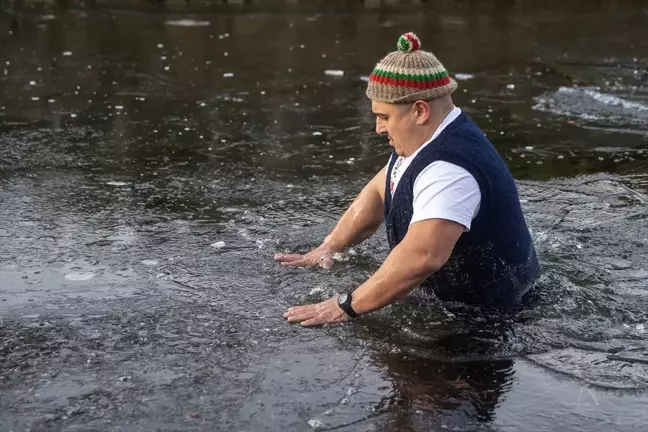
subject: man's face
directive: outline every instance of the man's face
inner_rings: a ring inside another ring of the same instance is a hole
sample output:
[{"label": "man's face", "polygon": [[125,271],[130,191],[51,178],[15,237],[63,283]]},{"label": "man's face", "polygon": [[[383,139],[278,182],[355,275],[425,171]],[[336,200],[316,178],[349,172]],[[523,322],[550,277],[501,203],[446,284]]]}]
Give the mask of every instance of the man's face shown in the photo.
[{"label": "man's face", "polygon": [[376,101],[372,101],[372,110],[376,117],[376,132],[380,135],[386,135],[389,140],[389,146],[394,148],[395,152],[400,156],[407,156],[411,155],[417,146],[416,142],[416,124],[417,116],[412,104],[390,104]]}]

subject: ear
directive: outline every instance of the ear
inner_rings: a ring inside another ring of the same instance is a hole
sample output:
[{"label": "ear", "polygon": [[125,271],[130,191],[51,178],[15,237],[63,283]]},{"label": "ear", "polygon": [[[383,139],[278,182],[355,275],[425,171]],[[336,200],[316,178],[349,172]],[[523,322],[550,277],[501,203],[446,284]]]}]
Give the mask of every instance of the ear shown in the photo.
[{"label": "ear", "polygon": [[413,106],[416,116],[416,124],[421,125],[426,123],[430,117],[430,106],[426,101],[420,100],[415,102]]}]

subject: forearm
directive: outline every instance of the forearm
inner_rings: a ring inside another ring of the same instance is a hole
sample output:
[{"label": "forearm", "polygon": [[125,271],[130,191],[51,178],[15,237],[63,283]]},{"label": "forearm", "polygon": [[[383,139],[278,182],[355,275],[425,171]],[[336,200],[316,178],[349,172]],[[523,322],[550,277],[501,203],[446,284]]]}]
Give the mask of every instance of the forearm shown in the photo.
[{"label": "forearm", "polygon": [[376,190],[370,187],[365,187],[357,197],[349,208],[344,214],[336,226],[326,238],[323,243],[338,251],[342,251],[348,247],[358,244],[362,242],[373,235],[380,226],[383,220],[384,204],[382,197]]},{"label": "forearm", "polygon": [[441,259],[422,250],[405,246],[402,244],[393,249],[383,264],[375,274],[352,293],[352,307],[359,314],[365,314],[379,309],[404,297],[443,265]]}]

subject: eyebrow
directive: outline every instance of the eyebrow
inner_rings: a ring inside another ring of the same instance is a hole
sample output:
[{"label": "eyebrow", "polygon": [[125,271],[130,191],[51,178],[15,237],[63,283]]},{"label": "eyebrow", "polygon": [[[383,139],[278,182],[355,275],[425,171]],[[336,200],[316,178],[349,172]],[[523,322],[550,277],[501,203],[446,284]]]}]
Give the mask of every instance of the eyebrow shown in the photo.
[{"label": "eyebrow", "polygon": [[374,114],[378,116],[387,116],[387,114],[380,112],[373,111]]}]

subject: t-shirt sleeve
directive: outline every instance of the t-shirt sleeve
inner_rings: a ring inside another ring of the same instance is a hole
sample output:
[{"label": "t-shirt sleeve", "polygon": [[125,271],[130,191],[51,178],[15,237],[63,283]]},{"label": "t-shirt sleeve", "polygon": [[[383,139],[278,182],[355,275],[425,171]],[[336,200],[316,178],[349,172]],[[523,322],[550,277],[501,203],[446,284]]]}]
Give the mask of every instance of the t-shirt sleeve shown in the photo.
[{"label": "t-shirt sleeve", "polygon": [[472,220],[477,216],[481,202],[481,193],[477,181],[468,171],[457,165],[443,161],[436,161],[429,165],[419,174],[414,183],[413,217],[409,224],[428,219],[437,218],[450,220],[463,225],[466,231],[470,230]]}]

